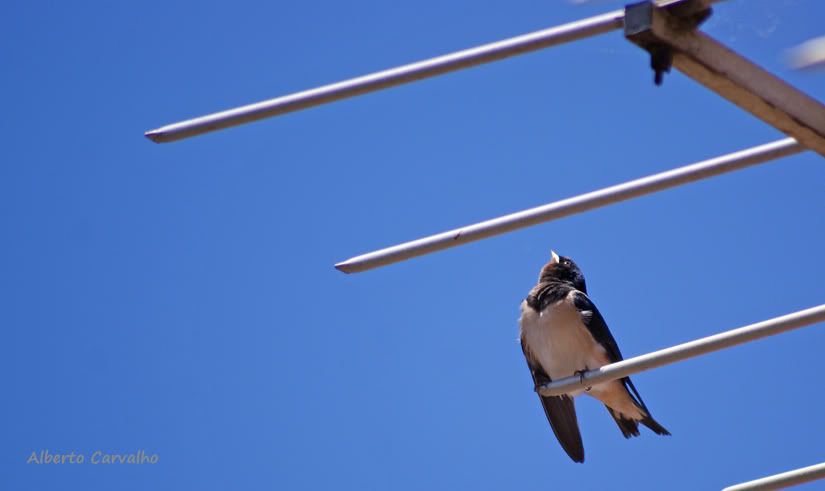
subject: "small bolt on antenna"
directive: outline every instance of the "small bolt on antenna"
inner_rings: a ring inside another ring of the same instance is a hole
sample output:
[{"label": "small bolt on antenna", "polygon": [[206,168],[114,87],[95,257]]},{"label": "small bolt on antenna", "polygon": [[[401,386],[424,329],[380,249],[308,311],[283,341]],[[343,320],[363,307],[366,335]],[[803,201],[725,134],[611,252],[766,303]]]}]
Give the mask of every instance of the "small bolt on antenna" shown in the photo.
[{"label": "small bolt on antenna", "polygon": [[671,69],[673,60],[673,51],[669,46],[663,45],[649,47],[650,56],[651,60],[650,65],[654,72],[654,82],[656,86],[662,85],[664,73],[669,73]]},{"label": "small bolt on antenna", "polygon": [[684,0],[677,2],[661,2],[657,3],[651,0],[646,0],[641,2],[627,5],[625,9],[624,29],[626,37],[650,53],[650,65],[654,73],[654,84],[659,87],[663,82],[664,74],[670,72],[673,62],[673,48],[668,42],[662,42],[657,33],[663,28],[674,29],[685,32],[693,31],[711,15],[712,11],[710,4],[707,0]]}]

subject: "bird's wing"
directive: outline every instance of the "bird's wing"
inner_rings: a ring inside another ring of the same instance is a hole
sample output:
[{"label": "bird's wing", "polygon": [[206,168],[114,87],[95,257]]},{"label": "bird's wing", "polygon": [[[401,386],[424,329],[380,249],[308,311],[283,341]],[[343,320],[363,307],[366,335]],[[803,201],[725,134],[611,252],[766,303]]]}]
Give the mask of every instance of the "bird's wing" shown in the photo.
[{"label": "bird's wing", "polygon": [[[584,459],[584,449],[578,425],[574,402],[572,398],[566,395],[546,397],[538,394],[546,416],[557,439],[570,458],[576,462],[582,463]],[[536,388],[552,381],[538,361],[531,353],[523,337],[521,338],[521,345]]]},{"label": "bird's wing", "polygon": [[604,319],[593,302],[589,298],[587,295],[579,291],[573,292],[573,304],[580,314],[582,322],[585,325],[596,342],[603,346],[611,363],[619,361],[623,359],[622,355],[617,344]]},{"label": "bird's wing", "polygon": [[[617,344],[604,319],[593,302],[589,298],[586,294],[578,291],[573,294],[573,304],[579,312],[583,323],[585,325],[596,342],[603,346],[611,363],[614,363],[623,359],[622,355]],[[629,377],[625,377],[621,380],[631,393],[639,407],[649,414],[647,407]]]}]

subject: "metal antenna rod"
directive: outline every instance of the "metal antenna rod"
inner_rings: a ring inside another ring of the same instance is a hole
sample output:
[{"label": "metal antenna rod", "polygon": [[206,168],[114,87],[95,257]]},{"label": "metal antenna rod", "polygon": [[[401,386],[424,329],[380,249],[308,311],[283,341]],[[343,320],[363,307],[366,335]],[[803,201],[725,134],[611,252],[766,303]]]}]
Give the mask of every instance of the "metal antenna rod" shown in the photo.
[{"label": "metal antenna rod", "polygon": [[335,265],[337,269],[346,273],[360,272],[501,234],[594,209],[600,207],[755,165],[800,152],[807,149],[791,138],[781,140],[715,158],[555,202],[394,246],[348,259]]},{"label": "metal antenna rod", "polygon": [[576,390],[581,390],[594,385],[615,380],[665,365],[674,363],[705,354],[781,333],[812,324],[825,321],[825,304],[728,331],[614,363],[577,375],[560,379],[541,386],[537,390],[544,396],[556,396]]},{"label": "metal antenna rod", "polygon": [[821,69],[825,68],[825,35],[808,41],[792,49],[790,53],[790,61],[792,66],[797,69],[810,69],[817,68]]},{"label": "metal antenna rod", "polygon": [[763,491],[774,490],[805,483],[820,479],[825,479],[825,463],[822,463],[810,466],[739,484],[724,488],[724,491]]},{"label": "metal antenna rod", "polygon": [[[434,76],[594,36],[622,28],[624,24],[625,9],[622,9],[554,27],[390,69],[328,85],[176,123],[145,132],[145,136],[157,143],[173,141],[335,101]],[[702,10],[721,0],[656,0],[655,6],[685,13],[698,9]]]},{"label": "metal antenna rod", "polygon": [[622,28],[623,24],[624,10],[617,10],[601,15],[437,57],[316,88],[173,124],[146,132],[145,136],[155,142],[169,142],[282,114],[438,75],[593,36]]}]

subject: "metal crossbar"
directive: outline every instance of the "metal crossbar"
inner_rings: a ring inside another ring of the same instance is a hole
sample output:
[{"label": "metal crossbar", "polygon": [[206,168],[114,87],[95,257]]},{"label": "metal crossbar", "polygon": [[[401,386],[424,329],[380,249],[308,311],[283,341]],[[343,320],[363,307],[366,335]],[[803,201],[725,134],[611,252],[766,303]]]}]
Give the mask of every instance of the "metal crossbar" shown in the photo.
[{"label": "metal crossbar", "polygon": [[825,463],[814,465],[790,471],[743,483],[724,488],[724,491],[764,491],[780,489],[805,483],[821,479],[825,479]]},{"label": "metal crossbar", "polygon": [[[625,10],[621,9],[569,23],[429,59],[320,87],[168,125],[146,132],[144,136],[157,143],[170,142],[275,116],[439,75],[575,41],[620,29],[624,26]],[[721,0],[660,0],[655,3],[657,9],[688,15],[697,10],[704,9]],[[790,136],[800,136],[789,132]]]},{"label": "metal crossbar", "polygon": [[655,368],[734,346],[820,322],[825,322],[825,304],[815,307],[760,322],[674,346],[614,363],[573,376],[560,379],[541,386],[536,390],[545,396],[554,396],[564,394],[572,391],[585,389],[594,385],[615,380]]},{"label": "metal crossbar", "polygon": [[351,258],[336,264],[336,268],[346,273],[360,272],[494,236],[605,206],[759,164],[804,151],[804,147],[791,138],[787,138],[678,168],[526,210],[397,245]]},{"label": "metal crossbar", "polygon": [[623,24],[624,10],[618,10],[597,16],[437,57],[324,86],[165,126],[145,133],[146,137],[157,143],[169,142],[331,102],[479,65],[620,29]]}]

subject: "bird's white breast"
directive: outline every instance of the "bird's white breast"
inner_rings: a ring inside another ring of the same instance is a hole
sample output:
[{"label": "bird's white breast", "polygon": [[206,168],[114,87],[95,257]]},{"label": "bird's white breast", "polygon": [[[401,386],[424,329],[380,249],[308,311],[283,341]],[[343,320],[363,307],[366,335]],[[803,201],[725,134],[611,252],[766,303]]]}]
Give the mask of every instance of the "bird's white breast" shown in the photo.
[{"label": "bird's white breast", "polygon": [[576,371],[601,367],[609,362],[604,349],[596,342],[582,322],[580,314],[573,304],[571,295],[545,308],[539,314],[523,302],[520,323],[522,337],[534,356],[553,381],[573,375]]}]

